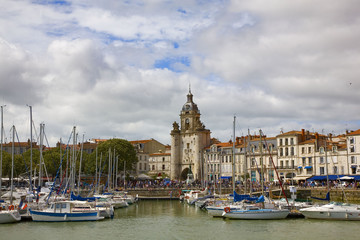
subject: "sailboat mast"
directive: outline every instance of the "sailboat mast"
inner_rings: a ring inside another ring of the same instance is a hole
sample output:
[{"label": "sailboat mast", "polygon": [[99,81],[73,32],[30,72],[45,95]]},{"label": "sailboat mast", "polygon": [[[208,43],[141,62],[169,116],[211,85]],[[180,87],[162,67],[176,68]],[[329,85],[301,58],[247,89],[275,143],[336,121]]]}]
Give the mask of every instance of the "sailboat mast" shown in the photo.
[{"label": "sailboat mast", "polygon": [[95,187],[96,185],[95,190],[95,192],[98,184],[97,176],[98,166],[97,167],[98,161],[98,148],[96,145],[96,150],[95,165]]},{"label": "sailboat mast", "polygon": [[[251,154],[251,140],[250,131],[248,128],[249,143],[249,151],[250,163],[249,166],[250,164],[250,168],[252,163]],[[250,176],[249,189],[250,187],[249,192],[250,196],[252,196],[252,178],[251,174],[252,176],[251,169],[250,171],[249,178]]]},{"label": "sailboat mast", "polygon": [[14,167],[14,158],[15,142],[15,127],[13,124],[12,131],[13,129],[12,136],[12,157],[11,174],[11,182],[10,199],[10,205],[14,204],[13,203],[13,179],[14,175],[13,177]]},{"label": "sailboat mast", "polygon": [[32,175],[33,159],[33,155],[32,148],[33,144],[32,139],[33,141],[32,132],[32,106],[29,106],[30,112],[30,189],[32,193],[33,190],[32,179]]},{"label": "sailboat mast", "polygon": [[107,185],[108,189],[108,191],[109,193],[111,189],[110,185],[111,187],[111,162],[112,164],[111,157],[111,149],[109,146],[109,150],[108,153],[109,151],[108,166],[108,181],[107,179],[108,183],[108,187]]},{"label": "sailboat mast", "polygon": [[71,176],[71,191],[74,191],[75,179],[75,166],[76,148],[75,150],[76,146],[76,128],[74,125],[73,130],[73,155],[72,160],[70,166],[71,164],[70,178]]},{"label": "sailboat mast", "polygon": [[2,194],[1,195],[2,184],[2,168],[3,152],[3,134],[4,130],[3,123],[3,107],[5,106],[1,106],[1,142],[0,146],[1,144],[0,151],[1,151],[0,158],[0,197]]},{"label": "sailboat mast", "polygon": [[244,194],[248,193],[247,192],[247,145],[246,136],[244,139],[244,162],[243,166],[244,180]]},{"label": "sailboat mast", "polygon": [[83,135],[81,148],[80,157],[79,169],[78,184],[78,195],[80,195],[80,190],[81,174],[81,168],[83,153],[84,136],[84,135],[83,133]]},{"label": "sailboat mast", "polygon": [[43,125],[41,122],[40,127],[40,153],[39,170],[39,177],[38,186],[41,187],[42,173],[42,162],[43,158],[42,160],[43,155],[42,157],[43,143]]},{"label": "sailboat mast", "polygon": [[233,127],[233,138],[232,155],[232,180],[233,194],[235,191],[235,139],[236,141],[235,136],[235,126],[236,116],[234,116]]},{"label": "sailboat mast", "polygon": [[112,177],[112,181],[113,189],[117,188],[115,186],[116,169],[116,151],[114,147],[113,158],[112,173],[113,174]]},{"label": "sailboat mast", "polygon": [[126,162],[124,159],[124,191],[126,188]]},{"label": "sailboat mast", "polygon": [[264,176],[263,159],[263,151],[262,153],[263,149],[262,138],[262,132],[260,128],[260,155],[261,174],[261,182],[260,180],[261,186],[261,190],[263,196],[264,194]]},{"label": "sailboat mast", "polygon": [[325,164],[327,180],[327,192],[329,192],[330,191],[329,180],[328,164],[327,153],[327,137],[325,134],[325,150],[324,148],[325,154]]}]

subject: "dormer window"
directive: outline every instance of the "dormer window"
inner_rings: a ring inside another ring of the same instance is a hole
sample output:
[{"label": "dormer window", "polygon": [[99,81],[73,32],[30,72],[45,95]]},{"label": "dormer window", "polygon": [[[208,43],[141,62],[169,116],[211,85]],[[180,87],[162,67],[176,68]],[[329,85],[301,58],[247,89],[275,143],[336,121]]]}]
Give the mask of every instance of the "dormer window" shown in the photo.
[{"label": "dormer window", "polygon": [[333,145],[332,150],[334,153],[337,152],[337,146],[334,146]]}]

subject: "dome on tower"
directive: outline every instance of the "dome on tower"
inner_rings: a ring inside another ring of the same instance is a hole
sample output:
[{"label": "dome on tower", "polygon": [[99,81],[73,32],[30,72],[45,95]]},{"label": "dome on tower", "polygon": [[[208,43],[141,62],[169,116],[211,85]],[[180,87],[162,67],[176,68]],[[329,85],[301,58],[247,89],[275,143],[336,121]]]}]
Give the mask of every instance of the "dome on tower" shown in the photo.
[{"label": "dome on tower", "polygon": [[183,111],[197,111],[195,112],[200,113],[197,106],[193,101],[193,96],[191,92],[190,90],[187,96],[187,102],[183,105],[182,110]]}]

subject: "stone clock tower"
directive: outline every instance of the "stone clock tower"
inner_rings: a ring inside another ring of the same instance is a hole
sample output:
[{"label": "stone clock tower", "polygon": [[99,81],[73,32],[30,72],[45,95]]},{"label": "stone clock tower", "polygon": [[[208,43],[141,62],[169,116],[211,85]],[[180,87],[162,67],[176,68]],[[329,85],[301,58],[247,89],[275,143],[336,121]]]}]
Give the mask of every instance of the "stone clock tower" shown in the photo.
[{"label": "stone clock tower", "polygon": [[176,122],[173,123],[173,128],[171,132],[171,167],[170,174],[171,179],[177,179],[184,180],[188,172],[191,171],[195,180],[200,180],[204,170],[203,150],[210,145],[210,130],[206,129],[204,125],[200,120],[200,112],[197,106],[193,101],[193,96],[190,89],[187,97],[187,101],[183,106],[180,115],[180,125]]}]

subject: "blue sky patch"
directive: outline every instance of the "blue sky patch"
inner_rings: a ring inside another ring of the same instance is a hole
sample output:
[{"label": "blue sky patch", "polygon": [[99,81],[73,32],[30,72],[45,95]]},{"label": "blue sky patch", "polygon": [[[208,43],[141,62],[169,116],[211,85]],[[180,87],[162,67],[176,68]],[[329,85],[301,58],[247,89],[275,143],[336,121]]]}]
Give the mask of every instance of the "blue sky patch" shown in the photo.
[{"label": "blue sky patch", "polygon": [[189,67],[191,63],[189,57],[183,56],[180,56],[176,57],[169,57],[155,61],[154,66],[156,68],[164,69],[168,69],[175,72],[182,72],[184,67]]},{"label": "blue sky patch", "polygon": [[33,2],[33,3],[41,5],[53,5],[66,6],[70,6],[71,4],[72,3],[64,0],[36,0],[34,1]]},{"label": "blue sky patch", "polygon": [[179,12],[183,14],[187,14],[187,12],[183,9],[181,8],[177,10]]}]

